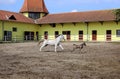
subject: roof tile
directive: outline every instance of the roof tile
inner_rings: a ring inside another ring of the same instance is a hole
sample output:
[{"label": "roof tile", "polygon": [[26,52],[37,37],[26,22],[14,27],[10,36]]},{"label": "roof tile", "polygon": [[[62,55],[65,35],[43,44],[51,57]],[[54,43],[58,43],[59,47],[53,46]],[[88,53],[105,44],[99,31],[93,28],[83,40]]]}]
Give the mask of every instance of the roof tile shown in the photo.
[{"label": "roof tile", "polygon": [[[30,23],[34,23],[34,20],[31,19],[24,16],[23,14],[19,13],[12,12],[0,10],[0,20],[10,21],[19,22]],[[10,16],[14,16],[15,19],[13,20],[8,18],[12,17]]]},{"label": "roof tile", "polygon": [[44,0],[25,0],[23,5],[20,11],[21,13],[24,12],[44,12],[48,14],[49,13],[45,5]]},{"label": "roof tile", "polygon": [[88,22],[103,21],[107,21],[116,20],[115,16],[113,12],[113,10],[101,10],[99,11],[93,11],[79,12],[74,12],[66,13],[54,14],[50,14],[42,18],[37,20],[38,24],[42,24],[53,23],[64,23],[79,22]]}]

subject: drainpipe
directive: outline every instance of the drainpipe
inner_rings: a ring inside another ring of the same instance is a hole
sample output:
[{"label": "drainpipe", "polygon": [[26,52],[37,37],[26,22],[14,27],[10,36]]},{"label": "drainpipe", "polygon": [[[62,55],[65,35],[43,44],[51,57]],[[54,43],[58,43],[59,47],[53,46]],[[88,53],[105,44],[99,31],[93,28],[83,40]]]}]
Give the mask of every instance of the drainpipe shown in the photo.
[{"label": "drainpipe", "polygon": [[4,21],[2,21],[2,42],[4,39]]},{"label": "drainpipe", "polygon": [[89,31],[88,33],[89,30],[89,26],[88,28],[89,23],[87,22],[85,22],[86,27],[87,31],[87,41],[89,41]]}]

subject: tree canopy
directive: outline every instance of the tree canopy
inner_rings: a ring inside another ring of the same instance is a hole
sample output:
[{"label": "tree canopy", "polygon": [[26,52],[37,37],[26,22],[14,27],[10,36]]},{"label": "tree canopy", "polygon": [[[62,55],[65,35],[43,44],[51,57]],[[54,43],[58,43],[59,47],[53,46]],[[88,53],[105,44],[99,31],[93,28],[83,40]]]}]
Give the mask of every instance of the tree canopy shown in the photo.
[{"label": "tree canopy", "polygon": [[119,21],[120,21],[120,9],[115,9],[114,12],[116,16],[116,20]]}]

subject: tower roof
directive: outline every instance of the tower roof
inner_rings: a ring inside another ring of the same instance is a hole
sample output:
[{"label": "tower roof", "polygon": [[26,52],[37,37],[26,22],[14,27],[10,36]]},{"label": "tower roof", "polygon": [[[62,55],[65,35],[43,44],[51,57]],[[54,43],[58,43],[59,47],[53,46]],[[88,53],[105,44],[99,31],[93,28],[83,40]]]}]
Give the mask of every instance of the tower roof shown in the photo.
[{"label": "tower roof", "polygon": [[49,13],[45,5],[44,0],[24,0],[24,3],[20,11],[21,13],[26,12],[38,12]]}]

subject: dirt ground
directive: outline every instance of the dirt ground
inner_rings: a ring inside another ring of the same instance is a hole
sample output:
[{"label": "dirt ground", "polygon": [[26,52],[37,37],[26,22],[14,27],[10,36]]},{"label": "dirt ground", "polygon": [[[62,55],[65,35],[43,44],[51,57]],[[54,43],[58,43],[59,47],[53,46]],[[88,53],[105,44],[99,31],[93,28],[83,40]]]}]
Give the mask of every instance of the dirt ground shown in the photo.
[{"label": "dirt ground", "polygon": [[73,44],[79,44],[79,42],[66,42],[62,43],[64,50],[61,50],[58,46],[57,50],[59,51],[56,53],[54,51],[54,47],[52,46],[48,46],[44,48],[42,52],[39,51],[39,47],[37,46],[37,42],[31,42],[27,43],[18,43],[4,44],[0,44],[0,79],[120,79],[120,43],[86,43],[87,45],[80,53],[78,48],[74,52],[70,52],[72,51]]}]

